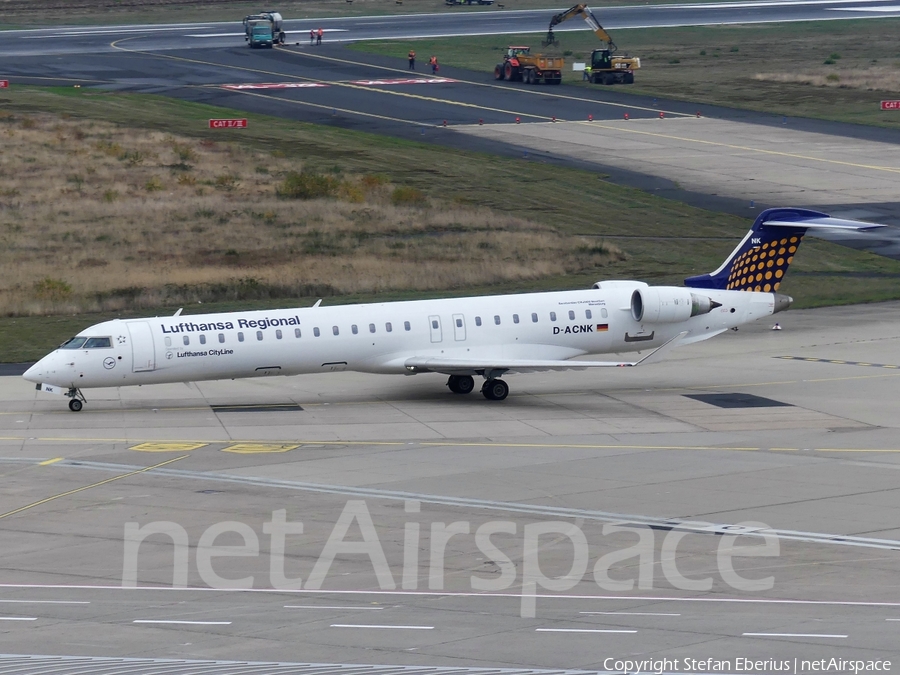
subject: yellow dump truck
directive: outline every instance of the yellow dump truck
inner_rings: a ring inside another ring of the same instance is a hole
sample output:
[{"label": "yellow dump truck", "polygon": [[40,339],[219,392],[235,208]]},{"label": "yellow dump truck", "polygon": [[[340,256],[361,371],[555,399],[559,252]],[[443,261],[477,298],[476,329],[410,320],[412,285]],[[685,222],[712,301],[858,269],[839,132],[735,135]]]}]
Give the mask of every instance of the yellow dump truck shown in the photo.
[{"label": "yellow dump truck", "polygon": [[502,63],[496,65],[494,70],[495,80],[521,81],[528,84],[536,84],[542,82],[557,85],[561,83],[564,64],[564,58],[558,55],[542,54],[532,54],[530,48],[526,46],[510,46]]}]

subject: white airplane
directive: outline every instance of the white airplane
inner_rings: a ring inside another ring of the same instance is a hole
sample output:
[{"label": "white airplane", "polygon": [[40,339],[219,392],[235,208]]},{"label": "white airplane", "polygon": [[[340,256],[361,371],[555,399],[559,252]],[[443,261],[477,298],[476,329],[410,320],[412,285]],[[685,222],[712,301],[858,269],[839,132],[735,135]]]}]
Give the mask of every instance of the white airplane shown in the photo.
[{"label": "white airplane", "polygon": [[[724,331],[787,309],[793,299],[776,292],[807,229],[866,230],[884,226],[832,218],[823,213],[800,209],[770,209],[760,214],[749,233],[715,272],[685,279],[685,287],[654,287],[640,281],[602,281],[587,290],[410,301],[307,308],[180,316],[111,320],[91,326],[37,362],[23,376],[41,391],[68,396],[71,411],[80,411],[85,401],[83,389],[348,370],[392,374],[442,373],[449,376],[447,385],[454,394],[469,394],[475,387],[475,375],[485,378],[481,391],[488,400],[505,400],[510,388],[500,377],[508,373],[643,365],[659,359],[672,347],[708,339]],[[571,360],[586,355],[643,351],[654,348],[654,352],[635,361]]]}]

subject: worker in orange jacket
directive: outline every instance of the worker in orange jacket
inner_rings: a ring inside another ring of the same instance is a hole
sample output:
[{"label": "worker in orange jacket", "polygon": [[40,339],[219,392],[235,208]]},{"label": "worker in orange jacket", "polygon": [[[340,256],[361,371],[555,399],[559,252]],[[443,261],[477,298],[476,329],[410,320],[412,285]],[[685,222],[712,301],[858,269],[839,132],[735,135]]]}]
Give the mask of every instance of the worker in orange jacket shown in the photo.
[{"label": "worker in orange jacket", "polygon": [[320,27],[317,31],[316,35],[317,37],[316,44],[318,45],[322,45],[323,29]]},{"label": "worker in orange jacket", "polygon": [[415,63],[416,53],[414,50],[410,50],[408,54],[409,68],[411,70],[415,70]]},{"label": "worker in orange jacket", "polygon": [[439,67],[438,62],[436,56],[430,56],[429,65],[431,66],[433,75],[437,74]]}]

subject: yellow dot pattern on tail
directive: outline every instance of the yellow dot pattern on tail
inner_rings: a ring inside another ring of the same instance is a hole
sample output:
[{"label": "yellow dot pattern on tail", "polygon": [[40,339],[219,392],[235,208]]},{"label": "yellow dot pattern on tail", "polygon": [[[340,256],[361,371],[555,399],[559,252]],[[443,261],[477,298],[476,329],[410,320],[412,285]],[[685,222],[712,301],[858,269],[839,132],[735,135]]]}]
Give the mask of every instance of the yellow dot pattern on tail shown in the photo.
[{"label": "yellow dot pattern on tail", "polygon": [[726,288],[728,290],[767,292],[777,291],[784,275],[803,237],[799,235],[783,238],[762,244],[748,250],[733,260]]}]

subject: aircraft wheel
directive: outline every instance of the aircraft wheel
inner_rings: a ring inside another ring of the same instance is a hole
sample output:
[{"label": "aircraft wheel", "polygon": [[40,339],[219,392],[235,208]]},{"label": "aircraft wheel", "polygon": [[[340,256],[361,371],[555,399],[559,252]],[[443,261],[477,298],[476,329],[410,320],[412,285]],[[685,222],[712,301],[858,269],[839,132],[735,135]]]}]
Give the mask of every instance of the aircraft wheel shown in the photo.
[{"label": "aircraft wheel", "polygon": [[460,394],[469,394],[474,388],[474,378],[470,376],[450,376],[447,383],[448,386],[453,393]]},{"label": "aircraft wheel", "polygon": [[482,388],[482,393],[487,400],[504,400],[508,395],[509,391],[509,387],[503,380],[497,379],[492,379],[486,381]]},{"label": "aircraft wheel", "polygon": [[73,412],[78,412],[82,410],[83,404],[81,400],[73,398],[69,401],[68,408]]}]

